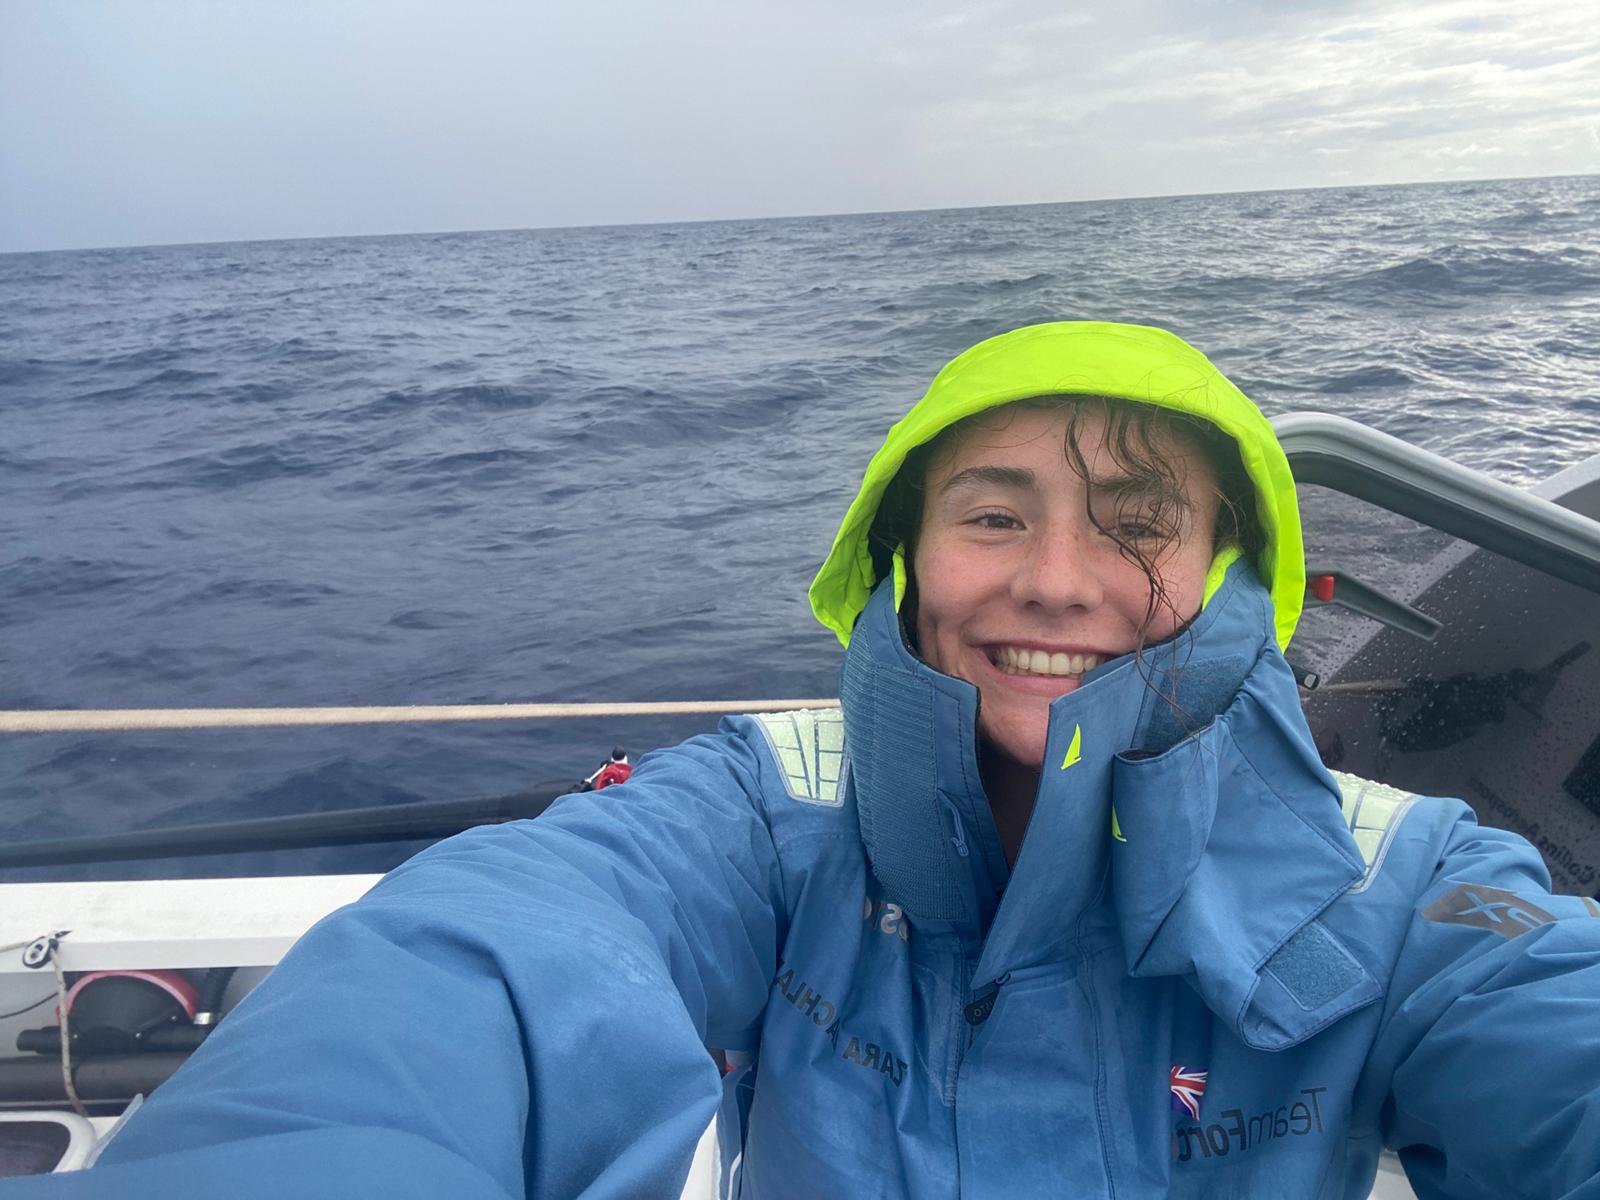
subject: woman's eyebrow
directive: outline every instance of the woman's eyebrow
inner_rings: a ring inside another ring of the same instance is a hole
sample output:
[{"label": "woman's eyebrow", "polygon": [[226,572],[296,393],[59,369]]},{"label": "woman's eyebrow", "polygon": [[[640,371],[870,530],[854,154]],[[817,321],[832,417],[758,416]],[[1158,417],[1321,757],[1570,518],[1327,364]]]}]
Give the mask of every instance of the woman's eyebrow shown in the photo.
[{"label": "woman's eyebrow", "polygon": [[1090,479],[1087,484],[1092,492],[1103,493],[1118,497],[1132,497],[1136,499],[1163,496],[1168,490],[1158,479],[1143,475],[1117,474]]},{"label": "woman's eyebrow", "polygon": [[1129,495],[1137,496],[1149,493],[1159,493],[1163,490],[1157,481],[1147,477],[1127,474],[1117,474],[1092,478],[1087,481],[1089,488],[1095,492],[1107,493],[1118,496]]},{"label": "woman's eyebrow", "polygon": [[1108,496],[1112,502],[1118,504],[1126,503],[1159,505],[1170,500],[1182,510],[1188,511],[1193,509],[1193,502],[1185,490],[1164,488],[1159,480],[1146,476],[1116,475],[1090,480],[1088,486],[1090,496]]},{"label": "woman's eyebrow", "polygon": [[1037,490],[1037,478],[1031,469],[995,465],[981,465],[967,468],[953,475],[939,486],[937,494],[941,499],[955,491],[987,486],[993,486],[1017,490]]}]

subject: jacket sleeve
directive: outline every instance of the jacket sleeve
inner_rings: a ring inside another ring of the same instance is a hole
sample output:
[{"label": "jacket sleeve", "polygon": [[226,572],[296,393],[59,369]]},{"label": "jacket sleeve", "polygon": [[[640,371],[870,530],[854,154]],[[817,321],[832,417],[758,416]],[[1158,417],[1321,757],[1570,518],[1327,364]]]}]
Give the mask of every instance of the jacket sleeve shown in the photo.
[{"label": "jacket sleeve", "polygon": [[777,859],[758,796],[755,752],[739,737],[724,734],[692,741],[644,759],[628,783],[560,801],[539,819],[467,832],[428,849],[387,876],[365,898],[318,923],[175,1076],[157,1091],[89,1172],[18,1182],[15,1195],[154,1197],[170,1195],[500,1197],[676,1196],[720,1096],[720,1077],[704,1046],[748,1045],[766,1000],[784,917]]},{"label": "jacket sleeve", "polygon": [[1454,802],[1426,815],[1443,829],[1436,870],[1415,907],[1391,985],[1386,1018],[1370,1063],[1389,1081],[1382,1119],[1384,1143],[1398,1151],[1418,1196],[1474,1200],[1600,1196],[1600,919],[1600,905],[1582,898],[1550,894],[1548,873],[1534,848],[1517,835],[1476,825],[1464,806]]}]

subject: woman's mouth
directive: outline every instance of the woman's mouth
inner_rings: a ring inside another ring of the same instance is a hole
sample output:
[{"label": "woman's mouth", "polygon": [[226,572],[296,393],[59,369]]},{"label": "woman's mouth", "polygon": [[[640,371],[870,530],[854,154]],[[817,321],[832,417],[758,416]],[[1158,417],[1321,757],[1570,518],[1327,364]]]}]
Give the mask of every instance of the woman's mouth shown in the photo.
[{"label": "woman's mouth", "polygon": [[1094,654],[1053,652],[1018,646],[1003,645],[988,647],[987,652],[991,663],[1001,672],[1008,675],[1060,677],[1081,679],[1083,675],[1099,666],[1104,660],[1103,656]]}]

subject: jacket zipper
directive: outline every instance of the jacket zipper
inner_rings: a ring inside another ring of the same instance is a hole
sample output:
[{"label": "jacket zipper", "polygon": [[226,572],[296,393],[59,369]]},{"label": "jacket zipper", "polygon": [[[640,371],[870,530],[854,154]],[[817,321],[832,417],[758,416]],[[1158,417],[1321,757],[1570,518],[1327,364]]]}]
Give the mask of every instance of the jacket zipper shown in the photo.
[{"label": "jacket zipper", "polygon": [[1010,979],[1011,973],[1007,972],[991,982],[972,1000],[963,1006],[963,1013],[970,1029],[967,1041],[969,1048],[976,1035],[977,1027],[982,1025],[991,1014],[997,1000],[1000,988]]},{"label": "jacket zipper", "polygon": [[[956,1137],[955,1146],[958,1195],[962,1194],[961,1173],[962,1158],[958,1117],[960,1100],[960,1073],[964,1069],[968,1053],[982,1026],[992,1012],[1000,989],[1010,979],[1011,973],[1006,972],[982,988],[974,999],[962,1004],[962,1013],[966,1024],[965,1035],[959,1043],[959,1054],[952,1083],[951,1098]],[[963,996],[970,994],[967,985],[963,984]],[[961,978],[966,978],[964,969]]]},{"label": "jacket zipper", "polygon": [[1093,961],[1085,955],[1082,939],[1083,922],[1080,916],[1074,931],[1074,939],[1080,964],[1079,984],[1085,996],[1090,1014],[1095,1066],[1094,1093],[1097,1133],[1106,1183],[1108,1200],[1115,1200],[1116,1188],[1108,1142],[1105,1085],[1105,1054],[1102,1044],[1101,1025],[1096,990],[1096,978]]}]

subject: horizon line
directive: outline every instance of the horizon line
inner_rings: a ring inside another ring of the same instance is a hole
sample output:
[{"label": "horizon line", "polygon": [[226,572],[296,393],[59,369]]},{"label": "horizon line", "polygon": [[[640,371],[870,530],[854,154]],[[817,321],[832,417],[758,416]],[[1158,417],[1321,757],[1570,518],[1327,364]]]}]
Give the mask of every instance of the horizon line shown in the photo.
[{"label": "horizon line", "polygon": [[92,253],[105,251],[241,245],[287,242],[546,232],[577,230],[623,229],[778,221],[793,221],[851,217],[884,216],[1158,200],[1196,199],[1223,196],[1271,195],[1304,192],[1420,187],[1442,187],[1547,180],[1600,178],[1600,171],[1544,175],[1336,184],[1198,192],[1178,192],[987,204],[957,205],[726,217],[446,229],[389,231],[376,233],[338,233],[236,238],[213,241],[173,241],[23,249],[0,249],[0,256],[37,254]]}]

